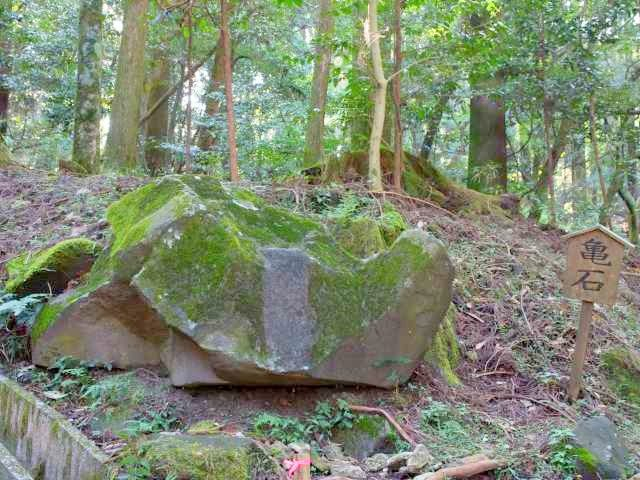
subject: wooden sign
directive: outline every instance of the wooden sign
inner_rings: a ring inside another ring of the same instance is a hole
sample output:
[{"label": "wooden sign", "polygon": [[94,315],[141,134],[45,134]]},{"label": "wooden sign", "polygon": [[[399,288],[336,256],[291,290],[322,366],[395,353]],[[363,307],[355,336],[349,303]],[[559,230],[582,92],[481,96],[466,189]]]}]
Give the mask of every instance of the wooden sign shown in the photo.
[{"label": "wooden sign", "polygon": [[568,244],[567,269],[564,280],[565,293],[568,297],[590,302],[611,305],[615,304],[617,296],[619,278],[621,273],[624,251],[624,246],[634,246],[601,225],[571,234],[564,237]]},{"label": "wooden sign", "polygon": [[564,287],[565,293],[568,297],[582,300],[581,316],[577,334],[575,351],[568,392],[569,397],[573,402],[578,398],[590,332],[593,308],[594,302],[612,306],[616,302],[619,279],[622,267],[625,246],[633,248],[635,246],[603,226],[598,226],[567,235],[563,238],[567,240],[567,269],[564,276]]}]

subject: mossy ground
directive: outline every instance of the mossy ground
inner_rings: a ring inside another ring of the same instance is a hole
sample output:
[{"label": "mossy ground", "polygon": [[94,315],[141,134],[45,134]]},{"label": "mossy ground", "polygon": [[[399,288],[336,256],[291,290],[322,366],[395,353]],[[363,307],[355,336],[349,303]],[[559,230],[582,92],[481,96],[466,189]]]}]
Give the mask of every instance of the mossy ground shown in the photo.
[{"label": "mossy ground", "polygon": [[640,354],[624,347],[618,347],[603,353],[602,360],[608,374],[607,378],[613,391],[625,400],[639,407],[640,407]]},{"label": "mossy ground", "polygon": [[[172,476],[179,479],[202,480],[254,480],[256,472],[256,467],[262,467],[259,457],[260,453],[253,448],[247,441],[241,441],[222,435],[212,437],[176,436],[155,439],[141,444],[138,450],[139,456],[151,464],[152,471],[157,475]],[[268,472],[260,471],[260,478],[270,478],[263,476]]]}]

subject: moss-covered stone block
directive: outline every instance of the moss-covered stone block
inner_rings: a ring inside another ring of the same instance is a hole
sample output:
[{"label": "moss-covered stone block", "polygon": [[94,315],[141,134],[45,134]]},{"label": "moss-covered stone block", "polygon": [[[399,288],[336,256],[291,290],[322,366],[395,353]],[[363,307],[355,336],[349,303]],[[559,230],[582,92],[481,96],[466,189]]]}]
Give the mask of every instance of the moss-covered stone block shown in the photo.
[{"label": "moss-covered stone block", "polygon": [[640,353],[636,352],[624,347],[619,347],[608,351],[603,354],[602,359],[603,365],[607,372],[607,379],[613,391],[623,399],[640,406]]},{"label": "moss-covered stone block", "polygon": [[174,435],[161,435],[141,444],[139,448],[140,456],[150,463],[153,473],[164,478],[172,476],[179,479],[202,480],[251,480],[277,478],[273,473],[273,466],[261,451],[253,446],[249,439],[221,434],[212,436]]},{"label": "moss-covered stone block", "polygon": [[[451,299],[453,269],[443,244],[425,232],[405,230],[384,250],[363,260],[344,249],[321,222],[268,204],[249,191],[226,186],[209,178],[185,175],[164,177],[127,195],[110,207],[106,216],[114,231],[111,247],[101,254],[83,284],[50,302],[35,322],[32,350],[35,363],[49,366],[61,354],[123,368],[164,364],[175,385],[231,384],[266,385],[357,383],[391,387],[407,380],[436,335]],[[390,213],[388,224],[398,234],[406,225]]]},{"label": "moss-covered stone block", "polygon": [[33,253],[25,253],[9,261],[6,266],[8,276],[8,280],[5,287],[8,292],[24,295],[39,293],[52,293],[57,294],[63,291],[71,280],[75,279],[81,274],[89,271],[100,248],[95,242],[84,238],[76,238],[63,241],[50,248]]}]

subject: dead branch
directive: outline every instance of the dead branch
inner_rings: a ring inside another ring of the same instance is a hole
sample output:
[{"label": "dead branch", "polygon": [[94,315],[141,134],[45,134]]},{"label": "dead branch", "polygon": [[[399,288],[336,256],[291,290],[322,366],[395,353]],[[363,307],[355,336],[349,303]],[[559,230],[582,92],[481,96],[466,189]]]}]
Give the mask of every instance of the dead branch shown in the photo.
[{"label": "dead branch", "polygon": [[215,47],[207,53],[201,62],[200,62],[194,66],[172,87],[143,115],[139,122],[139,125],[143,125],[178,89],[181,85],[191,78],[206,62],[211,57],[215,54],[216,49]]},{"label": "dead branch", "polygon": [[406,441],[414,448],[417,444],[413,438],[408,435],[408,434],[392,416],[386,411],[380,408],[355,405],[349,405],[349,407],[352,411],[370,414],[375,414],[384,416],[387,420],[398,432],[402,438]]},{"label": "dead branch", "polygon": [[440,480],[466,478],[502,467],[506,465],[506,462],[501,460],[492,460],[482,458],[480,460],[458,466],[443,468],[426,477],[424,480]]},{"label": "dead branch", "polygon": [[456,214],[432,202],[427,201],[427,200],[391,191],[384,191],[380,192],[371,192],[371,194],[380,195],[390,195],[423,204],[447,214],[455,218],[459,218]]}]

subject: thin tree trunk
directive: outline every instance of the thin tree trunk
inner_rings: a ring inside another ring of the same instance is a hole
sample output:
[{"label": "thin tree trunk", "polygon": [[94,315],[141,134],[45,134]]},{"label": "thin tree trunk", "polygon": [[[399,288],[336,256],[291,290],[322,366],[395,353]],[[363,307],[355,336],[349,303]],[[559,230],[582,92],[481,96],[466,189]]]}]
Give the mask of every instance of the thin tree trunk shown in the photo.
[{"label": "thin tree trunk", "polygon": [[[178,119],[180,114],[184,88],[183,87],[184,83],[180,81],[175,91],[175,97],[172,105],[169,119],[168,136],[168,144],[176,144],[176,127],[178,123]],[[184,77],[185,69],[184,63],[180,63],[179,75],[180,79]],[[171,152],[171,165],[175,166],[175,154]]]},{"label": "thin tree trunk", "polygon": [[595,96],[592,95],[590,99],[589,114],[590,131],[592,148],[593,159],[597,171],[603,202],[605,202],[607,195],[607,189],[601,162],[600,157],[596,125],[596,103]]},{"label": "thin tree trunk", "polygon": [[101,87],[102,33],[102,0],[81,0],[80,5],[79,24],[78,59],[75,107],[74,134],[72,160],[88,173],[94,173],[99,170],[100,158]]},{"label": "thin tree trunk", "polygon": [[[187,85],[187,101],[186,122],[184,161],[184,167],[186,172],[191,172],[193,168],[191,154],[192,132],[192,102],[193,80],[193,76],[190,76]],[[193,0],[189,0],[187,7],[187,27],[188,31],[187,46],[187,59],[186,63],[187,67],[187,71],[191,71],[192,63],[193,41]]]},{"label": "thin tree trunk", "polygon": [[394,0],[394,75],[392,82],[394,109],[394,170],[393,175],[394,189],[398,192],[402,192],[402,176],[404,159],[403,150],[403,136],[401,112],[401,80],[402,58],[402,32],[401,28],[402,6],[402,0]]},{"label": "thin tree trunk", "polygon": [[424,162],[429,162],[437,136],[445,109],[456,87],[456,84],[452,82],[448,82],[444,85],[443,89],[438,98],[438,102],[434,108],[429,114],[425,135],[420,148],[420,156]]},{"label": "thin tree trunk", "polygon": [[[221,102],[217,94],[221,91],[224,80],[224,69],[223,60],[224,54],[222,38],[222,34],[220,34],[216,44],[215,56],[210,74],[209,82],[205,104],[205,114],[208,119],[215,117],[220,112]],[[199,132],[198,141],[198,145],[201,150],[206,151],[211,150],[215,144],[216,140],[212,134],[210,127],[201,127]]]},{"label": "thin tree trunk", "polygon": [[[204,59],[202,61],[185,72],[183,67],[183,72],[178,82],[172,87],[153,105],[142,115],[139,123],[142,125],[154,114],[156,110],[162,106],[164,102],[168,101],[171,96],[179,90],[184,88],[184,83],[193,77],[195,74],[215,52],[215,48],[208,52]],[[184,96],[184,91],[180,94]]]},{"label": "thin tree trunk", "polygon": [[229,150],[229,157],[230,177],[232,182],[236,182],[240,179],[239,175],[238,158],[236,140],[236,133],[232,84],[232,69],[231,46],[231,39],[228,22],[228,4],[227,0],[220,0],[221,12],[221,34],[223,38],[225,90]]},{"label": "thin tree trunk", "polygon": [[331,43],[334,25],[331,0],[319,0],[319,6],[316,39],[316,48],[310,106],[308,117],[303,158],[303,165],[305,169],[323,164],[324,136],[324,124],[328,85],[331,62]]},{"label": "thin tree trunk", "polygon": [[545,148],[547,157],[546,168],[547,189],[548,197],[549,220],[549,224],[553,226],[556,225],[555,191],[554,177],[556,161],[554,161],[551,144],[551,133],[553,117],[550,97],[545,92],[543,103],[543,121]]},{"label": "thin tree trunk", "polygon": [[148,0],[124,0],[124,21],[120,46],[114,96],[112,106],[109,131],[105,151],[103,164],[110,168],[122,171],[130,171],[136,168],[138,164],[138,138],[140,113],[143,94],[144,72],[144,54],[147,31],[147,18]]},{"label": "thin tree trunk", "polygon": [[[168,142],[169,124],[169,105],[166,101],[161,107],[154,112],[145,125],[146,129],[145,144],[145,160],[146,166],[152,176],[155,176],[165,170],[168,163],[167,158],[168,153],[161,145]],[[147,104],[153,104],[166,93],[170,84],[170,67],[169,58],[160,45],[154,49],[152,57],[152,68],[148,84],[149,95]]]},{"label": "thin tree trunk", "polygon": [[374,110],[369,144],[368,167],[368,176],[369,188],[373,191],[383,191],[380,154],[380,150],[385,117],[386,96],[387,86],[387,80],[384,75],[381,55],[380,42],[380,36],[378,28],[378,19],[377,10],[378,0],[369,0],[368,9],[368,28],[369,32],[368,39],[371,51],[375,86],[374,101]]},{"label": "thin tree trunk", "polygon": [[[352,89],[360,91],[365,90],[364,88],[357,88],[364,82],[363,78],[368,78],[368,73],[367,69],[368,61],[368,54],[366,46],[369,41],[363,33],[361,26],[367,17],[367,6],[361,2],[355,2],[353,7],[354,9],[353,44],[358,47],[353,49],[352,60],[352,67],[349,73],[349,83]],[[351,103],[346,106],[349,112],[349,118],[348,123],[350,127],[350,148],[352,152],[363,152],[367,149],[370,130],[370,111],[369,96],[365,98],[359,98],[351,99]],[[365,108],[362,108],[362,104],[361,100],[365,100]]]}]

